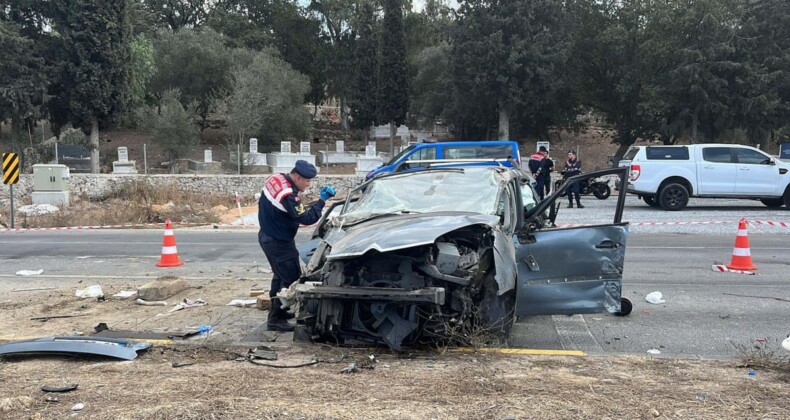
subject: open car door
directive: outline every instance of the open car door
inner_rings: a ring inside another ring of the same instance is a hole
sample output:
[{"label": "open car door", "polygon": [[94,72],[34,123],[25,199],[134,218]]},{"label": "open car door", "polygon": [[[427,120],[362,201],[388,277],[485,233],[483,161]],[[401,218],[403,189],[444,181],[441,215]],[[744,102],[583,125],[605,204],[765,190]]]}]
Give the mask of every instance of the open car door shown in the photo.
[{"label": "open car door", "polygon": [[[630,302],[624,301],[621,309],[621,295],[622,277],[628,230],[628,224],[621,221],[625,200],[624,189],[628,168],[614,168],[579,175],[569,179],[553,193],[529,212],[523,229],[519,234],[515,245],[518,268],[518,276],[515,312],[517,316],[537,315],[595,313],[606,311],[612,313],[625,314],[630,311]],[[606,175],[619,175],[620,192],[616,204],[611,205],[611,219],[589,223],[574,221],[581,217],[590,217],[582,210],[568,210],[563,212],[563,224],[557,221],[561,206],[565,207],[565,199],[561,196],[568,190],[572,183]],[[549,223],[538,222],[548,209]]]}]

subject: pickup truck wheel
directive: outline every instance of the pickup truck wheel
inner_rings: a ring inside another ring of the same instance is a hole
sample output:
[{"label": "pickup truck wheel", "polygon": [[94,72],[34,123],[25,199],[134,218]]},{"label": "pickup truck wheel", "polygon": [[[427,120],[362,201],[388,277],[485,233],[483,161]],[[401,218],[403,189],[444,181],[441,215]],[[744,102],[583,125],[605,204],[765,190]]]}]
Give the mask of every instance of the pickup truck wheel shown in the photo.
[{"label": "pickup truck wheel", "polygon": [[781,207],[784,203],[783,199],[781,198],[778,198],[774,199],[762,199],[760,200],[764,205],[768,207],[773,208]]},{"label": "pickup truck wheel", "polygon": [[652,207],[659,207],[659,204],[655,196],[643,196],[642,198],[645,203]]},{"label": "pickup truck wheel", "polygon": [[788,187],[785,192],[783,196],[783,201],[785,206],[789,209],[790,209],[790,187]]},{"label": "pickup truck wheel", "polygon": [[681,210],[687,205],[689,198],[689,193],[685,186],[677,183],[671,183],[664,186],[659,193],[659,199],[661,207],[666,210],[673,211]]}]

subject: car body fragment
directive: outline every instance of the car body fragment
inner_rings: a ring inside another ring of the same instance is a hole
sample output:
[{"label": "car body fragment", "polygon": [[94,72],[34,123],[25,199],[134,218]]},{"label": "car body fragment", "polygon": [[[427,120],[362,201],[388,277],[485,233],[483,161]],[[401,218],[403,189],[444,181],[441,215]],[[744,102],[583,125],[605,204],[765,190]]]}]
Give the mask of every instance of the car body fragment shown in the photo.
[{"label": "car body fragment", "polygon": [[138,351],[145,350],[151,347],[151,343],[139,342],[110,338],[105,338],[70,336],[51,336],[28,340],[12,342],[0,345],[0,355],[40,354],[45,353],[68,354],[86,354],[110,357],[127,360],[134,360],[138,355]]}]

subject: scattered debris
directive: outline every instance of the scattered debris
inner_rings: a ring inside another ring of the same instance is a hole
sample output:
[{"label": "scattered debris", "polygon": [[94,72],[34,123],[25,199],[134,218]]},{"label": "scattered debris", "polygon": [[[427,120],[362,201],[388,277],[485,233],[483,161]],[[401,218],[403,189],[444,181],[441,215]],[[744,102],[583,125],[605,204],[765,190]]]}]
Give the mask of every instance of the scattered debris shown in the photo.
[{"label": "scattered debris", "polygon": [[45,385],[41,387],[41,391],[48,392],[63,393],[73,391],[78,388],[78,384],[69,384],[62,386],[53,386]]},{"label": "scattered debris", "polygon": [[192,299],[185,298],[168,311],[168,313],[177,311],[188,308],[204,306],[208,304],[202,299],[190,300]]},{"label": "scattered debris", "polygon": [[175,276],[163,276],[138,288],[138,298],[148,301],[163,301],[189,288],[188,283],[182,278]]},{"label": "scattered debris", "polygon": [[257,301],[257,299],[234,299],[229,302],[226,306],[246,307],[255,305]]},{"label": "scattered debris", "polygon": [[256,307],[260,310],[270,310],[271,306],[271,301],[270,297],[266,294],[262,294],[262,295],[257,296],[256,303]]},{"label": "scattered debris", "polygon": [[194,361],[187,361],[183,362],[174,362],[170,365],[174,368],[178,368],[181,367],[190,366],[196,364],[196,362]]},{"label": "scattered debris", "polygon": [[251,297],[256,297],[260,295],[263,295],[268,293],[268,290],[250,290],[249,295]]},{"label": "scattered debris", "polygon": [[147,340],[169,340],[178,339],[182,340],[197,335],[205,333],[205,329],[201,328],[192,328],[181,331],[156,332],[150,331],[137,331],[115,330],[109,329],[106,323],[100,323],[94,328],[95,332],[92,336],[101,337],[106,337],[120,339]]},{"label": "scattered debris", "polygon": [[258,273],[272,274],[272,270],[268,268],[261,267],[259,266],[257,270]]},{"label": "scattered debris", "polygon": [[30,318],[30,320],[45,322],[51,319],[57,319],[68,318],[79,317],[88,316],[85,314],[81,314],[79,315],[54,315]]},{"label": "scattered debris", "polygon": [[58,288],[54,286],[49,286],[51,287],[37,287],[29,288],[13,289],[12,292],[20,292],[33,291],[52,290]]},{"label": "scattered debris", "polygon": [[718,264],[714,264],[713,266],[712,264],[712,271],[717,272],[727,272],[739,274],[756,275],[756,273],[752,271],[736,269],[733,269],[729,268],[725,265]]},{"label": "scattered debris", "polygon": [[260,359],[273,361],[278,359],[277,353],[273,348],[267,347],[261,347],[263,348],[249,349],[247,356],[249,358],[256,359]]},{"label": "scattered debris", "polygon": [[137,294],[136,290],[133,291],[123,290],[113,295],[113,297],[118,297],[122,299],[125,299],[133,296]]},{"label": "scattered debris", "polygon": [[41,270],[20,270],[15,273],[16,275],[21,276],[31,276],[38,275],[42,274],[44,270],[40,269]]},{"label": "scattered debris", "polygon": [[785,351],[790,352],[790,335],[789,337],[784,339],[782,342],[782,346]]},{"label": "scattered debris", "polygon": [[134,360],[137,356],[137,352],[150,348],[152,344],[109,338],[88,338],[69,336],[51,336],[30,340],[18,341],[0,345],[0,355],[9,354],[42,354],[46,353],[75,354],[88,354],[111,357],[128,360]]},{"label": "scattered debris", "polygon": [[166,306],[169,304],[165,301],[147,301],[139,298],[135,300],[137,304],[145,306]]},{"label": "scattered debris", "polygon": [[730,314],[725,314],[727,315],[719,315],[719,318],[722,319],[728,319],[730,318]]},{"label": "scattered debris", "polygon": [[75,291],[75,296],[82,298],[99,298],[105,296],[100,285],[92,285],[84,289],[79,289]]},{"label": "scattered debris", "polygon": [[663,300],[663,296],[661,292],[657,291],[650,293],[646,295],[646,301],[652,304],[660,304],[665,303],[665,300]]},{"label": "scattered debris", "polygon": [[84,409],[84,404],[82,403],[78,403],[73,406],[72,406],[71,410],[74,411],[80,411]]},{"label": "scattered debris", "polygon": [[359,372],[359,369],[357,367],[355,362],[352,362],[347,366],[340,370],[340,373],[346,374],[355,373]]},{"label": "scattered debris", "polygon": [[46,396],[44,400],[45,402],[52,403],[57,403],[60,401],[58,397],[52,396]]},{"label": "scattered debris", "polygon": [[651,349],[647,350],[647,353],[653,355],[657,355],[661,354],[661,351],[657,349]]}]

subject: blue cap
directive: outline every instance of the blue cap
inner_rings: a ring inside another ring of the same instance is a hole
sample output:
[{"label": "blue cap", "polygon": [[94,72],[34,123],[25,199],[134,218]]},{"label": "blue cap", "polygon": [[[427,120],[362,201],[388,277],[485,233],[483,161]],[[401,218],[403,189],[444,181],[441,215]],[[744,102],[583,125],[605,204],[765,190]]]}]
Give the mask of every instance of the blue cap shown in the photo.
[{"label": "blue cap", "polygon": [[297,160],[293,170],[297,173],[304,178],[309,179],[314,178],[317,174],[317,170],[315,166],[304,160]]}]

